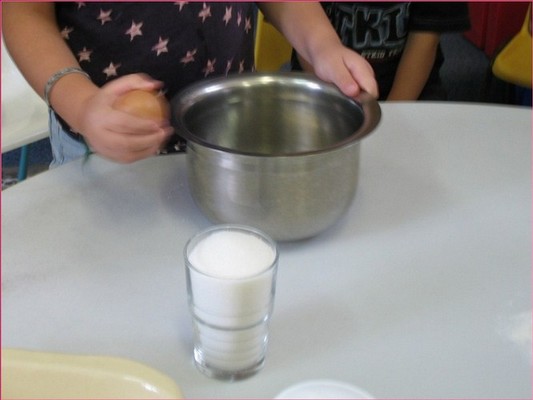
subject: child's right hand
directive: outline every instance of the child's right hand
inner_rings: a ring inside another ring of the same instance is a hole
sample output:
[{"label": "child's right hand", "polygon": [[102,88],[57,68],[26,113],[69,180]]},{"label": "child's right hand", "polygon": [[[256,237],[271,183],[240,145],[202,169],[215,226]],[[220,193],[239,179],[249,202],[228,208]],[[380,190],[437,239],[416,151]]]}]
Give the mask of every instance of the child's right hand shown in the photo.
[{"label": "child's right hand", "polygon": [[81,112],[77,121],[78,131],[82,135],[92,151],[108,159],[121,163],[129,163],[155,155],[159,152],[173,132],[168,120],[155,120],[137,117],[116,109],[112,106],[120,96],[131,90],[137,89],[148,90],[158,90],[162,84],[143,74],[133,74],[118,78],[100,88],[85,100]]}]

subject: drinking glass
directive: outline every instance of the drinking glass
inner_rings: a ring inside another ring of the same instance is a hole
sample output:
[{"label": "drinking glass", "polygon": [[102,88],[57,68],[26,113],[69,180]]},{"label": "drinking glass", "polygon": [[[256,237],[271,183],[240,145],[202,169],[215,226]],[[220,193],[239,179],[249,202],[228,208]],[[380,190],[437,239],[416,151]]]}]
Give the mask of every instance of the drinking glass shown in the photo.
[{"label": "drinking glass", "polygon": [[233,224],[225,224],[211,227],[192,237],[185,246],[184,254],[185,260],[189,306],[193,321],[194,337],[194,358],[197,368],[209,377],[225,380],[236,380],[248,377],[256,373],[263,367],[268,343],[269,323],[273,308],[278,260],[278,250],[275,242],[266,234],[252,227]]}]

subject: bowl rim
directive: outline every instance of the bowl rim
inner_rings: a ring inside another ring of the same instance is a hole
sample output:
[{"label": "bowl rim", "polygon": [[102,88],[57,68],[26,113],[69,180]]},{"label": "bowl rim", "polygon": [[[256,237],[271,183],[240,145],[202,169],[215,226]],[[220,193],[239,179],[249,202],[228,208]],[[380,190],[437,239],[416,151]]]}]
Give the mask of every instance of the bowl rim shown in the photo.
[{"label": "bowl rim", "polygon": [[[326,153],[355,144],[374,131],[381,119],[381,109],[378,101],[367,92],[361,91],[356,97],[351,98],[343,94],[335,85],[323,81],[311,74],[303,72],[246,72],[210,78],[191,84],[176,94],[171,101],[171,123],[175,128],[178,135],[190,142],[206,148],[232,154],[259,157],[291,157]],[[363,121],[359,128],[344,139],[328,146],[315,150],[290,153],[276,153],[268,154],[238,150],[214,144],[199,137],[189,130],[182,119],[185,114],[197,101],[199,95],[205,92],[209,93],[218,91],[229,85],[237,86],[247,80],[255,82],[277,81],[281,83],[286,82],[296,82],[300,84],[312,85],[322,90],[333,94],[348,101],[354,102],[362,109]]]}]

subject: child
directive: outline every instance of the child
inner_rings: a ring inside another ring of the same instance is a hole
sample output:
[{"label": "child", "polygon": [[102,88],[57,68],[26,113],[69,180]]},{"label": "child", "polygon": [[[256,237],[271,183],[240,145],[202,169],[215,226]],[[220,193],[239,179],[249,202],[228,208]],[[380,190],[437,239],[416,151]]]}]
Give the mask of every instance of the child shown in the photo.
[{"label": "child", "polygon": [[[51,112],[51,141],[55,165],[83,156],[88,146],[92,151],[117,162],[131,162],[151,156],[166,148],[173,131],[168,122],[137,118],[113,109],[112,104],[118,96],[133,89],[160,89],[169,99],[187,84],[208,77],[253,70],[254,5],[250,3],[159,2],[109,3],[21,3],[3,3],[3,36],[12,57],[30,84],[49,104]],[[362,89],[377,97],[377,86],[371,66],[358,54],[342,45],[319,3],[258,3],[267,19],[283,33],[295,48],[314,68],[318,77],[335,84],[347,95],[354,96]]]}]

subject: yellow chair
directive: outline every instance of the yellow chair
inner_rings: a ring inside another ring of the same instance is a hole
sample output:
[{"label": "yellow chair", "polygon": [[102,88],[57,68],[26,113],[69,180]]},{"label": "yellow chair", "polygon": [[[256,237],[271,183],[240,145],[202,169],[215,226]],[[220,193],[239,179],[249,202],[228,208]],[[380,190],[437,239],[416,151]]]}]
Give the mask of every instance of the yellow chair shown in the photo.
[{"label": "yellow chair", "polygon": [[290,62],[292,51],[292,47],[278,30],[268,22],[266,22],[262,13],[258,11],[258,17],[255,42],[255,62],[256,70],[260,72],[274,72],[280,70],[282,66]]},{"label": "yellow chair", "polygon": [[532,88],[532,46],[531,23],[531,4],[527,12],[522,26],[520,30],[511,40],[496,56],[492,66],[492,70],[494,74],[498,78],[516,85],[528,88]]}]

